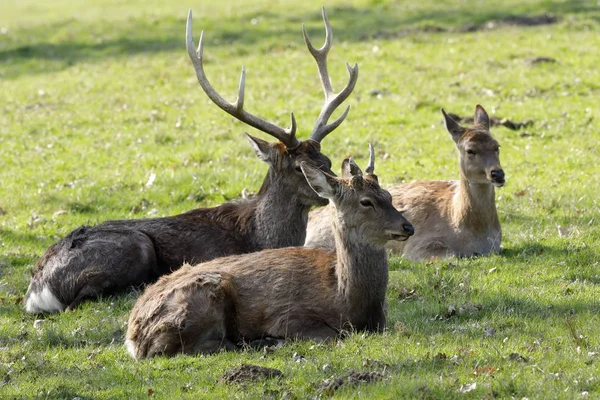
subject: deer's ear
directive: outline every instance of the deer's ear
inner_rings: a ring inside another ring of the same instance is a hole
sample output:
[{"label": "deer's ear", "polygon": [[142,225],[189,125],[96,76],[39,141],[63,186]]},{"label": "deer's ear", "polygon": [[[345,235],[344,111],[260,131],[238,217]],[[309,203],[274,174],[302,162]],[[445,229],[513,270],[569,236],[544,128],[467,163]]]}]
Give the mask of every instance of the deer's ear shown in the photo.
[{"label": "deer's ear", "polygon": [[355,163],[352,157],[351,157],[344,159],[342,163],[342,177],[347,179],[351,178],[356,175],[362,175],[362,171],[359,166]]},{"label": "deer's ear", "polygon": [[257,138],[245,133],[246,138],[247,138],[254,150],[258,158],[263,161],[269,164],[272,164],[274,154],[274,150],[270,143],[261,139]]},{"label": "deer's ear", "polygon": [[356,175],[352,177],[351,182],[352,187],[359,190],[363,188],[364,184],[364,180],[362,175]]},{"label": "deer's ear", "polygon": [[489,131],[490,125],[490,120],[488,115],[484,108],[480,105],[478,104],[476,107],[474,119],[474,125],[485,129]]},{"label": "deer's ear", "polygon": [[453,140],[457,143],[462,135],[464,134],[466,128],[461,127],[458,123],[447,114],[443,108],[442,113],[444,117],[445,126],[447,130],[451,135]]},{"label": "deer's ear", "polygon": [[319,169],[313,167],[302,161],[301,168],[303,173],[307,181],[313,190],[321,197],[332,200],[336,197],[337,189],[340,184],[336,178],[325,173]]}]

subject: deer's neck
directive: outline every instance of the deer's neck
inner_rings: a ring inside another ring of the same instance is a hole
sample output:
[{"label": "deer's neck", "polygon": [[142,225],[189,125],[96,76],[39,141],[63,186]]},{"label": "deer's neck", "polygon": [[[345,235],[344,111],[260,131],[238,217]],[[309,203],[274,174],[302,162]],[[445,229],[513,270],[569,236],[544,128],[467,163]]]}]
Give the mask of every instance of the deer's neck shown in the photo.
[{"label": "deer's neck", "polygon": [[256,249],[278,248],[303,245],[306,235],[308,215],[311,206],[303,203],[295,192],[276,179],[271,179],[269,182],[265,182],[257,200],[254,221],[252,241]]},{"label": "deer's neck", "polygon": [[375,311],[383,313],[383,309],[388,279],[388,266],[386,253],[384,247],[376,247],[364,241],[359,230],[347,227],[343,222],[343,217],[339,214],[332,222],[336,244],[337,260],[336,271],[338,287],[338,298],[344,306],[353,324],[367,324]]},{"label": "deer's neck", "polygon": [[499,225],[495,201],[495,191],[493,185],[489,183],[470,183],[463,175],[459,181],[453,198],[452,217],[454,225],[458,227],[468,227],[476,231],[481,230],[489,229],[489,227]]}]

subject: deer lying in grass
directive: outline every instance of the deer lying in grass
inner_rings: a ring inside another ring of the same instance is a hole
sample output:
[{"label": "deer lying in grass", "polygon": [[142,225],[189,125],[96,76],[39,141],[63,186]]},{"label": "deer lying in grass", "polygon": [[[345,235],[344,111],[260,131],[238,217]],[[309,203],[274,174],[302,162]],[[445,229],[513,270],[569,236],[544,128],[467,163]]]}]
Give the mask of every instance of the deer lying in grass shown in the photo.
[{"label": "deer lying in grass", "polygon": [[[456,181],[420,181],[404,184],[400,184],[390,188],[394,203],[414,225],[416,232],[415,236],[408,242],[389,242],[387,247],[411,260],[421,260],[434,257],[467,256],[483,255],[499,251],[501,242],[501,229],[495,205],[495,187],[504,186],[505,178],[499,159],[499,144],[491,135],[489,129],[489,116],[481,105],[476,106],[474,128],[464,128],[459,125],[442,110],[446,127],[457,147],[459,154],[460,179]],[[334,242],[329,225],[328,209],[324,207],[309,213],[306,247],[334,248]]]},{"label": "deer lying in grass", "polygon": [[239,343],[271,338],[326,340],[338,336],[342,330],[381,331],[385,326],[385,299],[388,276],[388,267],[384,245],[388,240],[406,240],[413,232],[413,226],[393,207],[391,195],[378,185],[372,157],[365,175],[350,158],[343,161],[344,178],[336,178],[305,163],[300,166],[309,184],[319,195],[330,201],[335,212],[331,222],[337,251],[301,248],[285,248],[223,258],[193,266],[189,264],[147,288],[135,305],[130,315],[126,337],[126,347],[135,360],[160,355],[211,353],[223,348],[235,349]]},{"label": "deer lying in grass", "polygon": [[203,34],[196,52],[192,35],[192,18],[190,10],[187,25],[187,49],[200,84],[210,99],[222,109],[241,121],[277,138],[281,142],[271,143],[246,135],[258,157],[270,166],[258,195],[248,200],[228,203],[217,207],[197,209],[183,214],[164,218],[111,221],[92,227],[80,227],[49,248],[36,265],[33,277],[25,298],[26,310],[32,313],[62,311],[65,307],[72,308],[84,299],[122,290],[130,286],[153,281],[162,275],[178,269],[184,262],[195,263],[233,254],[249,253],[264,249],[297,246],[304,243],[308,213],[311,207],[326,202],[310,188],[300,168],[301,163],[330,172],[331,161],[320,152],[320,144],[324,137],[340,125],[349,111],[349,106],[337,120],[328,125],[328,120],[336,108],[351,94],[358,77],[358,67],[347,65],[350,80],[340,93],[333,93],[327,70],[327,55],[331,46],[332,34],[331,27],[323,9],[323,16],[326,29],[326,44],[320,49],[314,49],[304,31],[306,45],[316,61],[326,100],[308,141],[299,141],[296,137],[296,124],[293,114],[291,128],[283,129],[244,111],[245,72],[242,68],[238,100],[234,103],[227,102],[213,88],[207,79],[203,67]]}]

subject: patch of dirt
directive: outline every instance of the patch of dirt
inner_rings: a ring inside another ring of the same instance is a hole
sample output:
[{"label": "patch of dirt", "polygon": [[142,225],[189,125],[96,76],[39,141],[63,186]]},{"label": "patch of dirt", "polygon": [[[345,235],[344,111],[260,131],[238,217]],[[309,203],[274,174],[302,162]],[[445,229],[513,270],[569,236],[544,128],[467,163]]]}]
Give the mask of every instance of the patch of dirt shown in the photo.
[{"label": "patch of dirt", "polygon": [[431,320],[438,321],[445,320],[449,319],[453,317],[466,315],[470,316],[474,315],[483,310],[483,306],[479,304],[466,303],[457,307],[456,305],[452,304],[449,305],[447,311],[443,313],[435,315]]},{"label": "patch of dirt", "polygon": [[[522,128],[532,126],[535,122],[532,120],[526,120],[521,122],[517,122],[510,120],[507,118],[502,118],[493,116],[489,118],[491,126],[503,126],[509,129],[514,130],[518,130]],[[447,114],[458,123],[473,124],[475,119],[471,116],[464,117],[452,113]]]},{"label": "patch of dirt", "polygon": [[551,57],[541,56],[537,56],[539,57],[534,57],[526,59],[526,63],[530,65],[543,64],[553,64],[558,62],[555,58]]},{"label": "patch of dirt", "polygon": [[404,287],[399,291],[398,297],[399,298],[401,303],[412,300],[416,300],[418,299],[418,295],[417,294],[416,289],[411,289]]},{"label": "patch of dirt", "polygon": [[317,389],[327,394],[332,394],[337,390],[344,386],[354,386],[381,380],[385,378],[384,374],[377,372],[360,372],[351,370],[346,374],[337,378],[327,379],[317,385]]},{"label": "patch of dirt", "polygon": [[219,380],[220,383],[232,384],[233,383],[242,383],[264,379],[283,376],[282,372],[276,369],[247,364],[243,364],[236,368],[228,370],[225,373]]},{"label": "patch of dirt", "polygon": [[525,363],[529,361],[529,358],[521,355],[519,353],[513,352],[515,353],[511,353],[508,357],[508,359],[514,361],[523,362]]}]

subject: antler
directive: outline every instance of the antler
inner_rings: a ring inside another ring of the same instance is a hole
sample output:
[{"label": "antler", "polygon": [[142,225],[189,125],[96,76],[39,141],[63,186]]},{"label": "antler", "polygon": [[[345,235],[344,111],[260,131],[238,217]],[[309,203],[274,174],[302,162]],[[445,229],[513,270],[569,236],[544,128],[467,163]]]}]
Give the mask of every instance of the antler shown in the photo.
[{"label": "antler", "polygon": [[365,170],[366,173],[368,174],[372,174],[374,173],[375,159],[375,154],[373,145],[370,142],[369,144],[369,148],[370,156],[368,164]]},{"label": "antler", "polygon": [[203,64],[203,39],[204,31],[202,31],[198,47],[196,51],[192,31],[192,11],[190,10],[188,15],[186,31],[186,45],[188,53],[194,67],[198,81],[206,94],[217,106],[240,121],[245,123],[278,139],[289,149],[293,149],[299,145],[299,141],[295,138],[296,128],[296,121],[293,113],[291,113],[291,127],[287,129],[282,128],[259,118],[249,113],[243,109],[244,102],[245,80],[245,69],[243,66],[238,91],[238,97],[236,101],[232,103],[227,101],[217,93],[208,80],[204,71]]},{"label": "antler", "polygon": [[327,125],[328,121],[335,109],[341,105],[348,97],[352,93],[358,77],[358,66],[356,62],[353,68],[347,62],[346,64],[349,74],[349,79],[347,85],[338,93],[334,95],[327,68],[327,56],[332,44],[332,29],[327,17],[324,6],[322,12],[324,22],[326,30],[326,36],[324,45],[319,49],[314,48],[310,41],[304,23],[302,26],[304,38],[309,51],[316,60],[319,73],[325,96],[325,102],[311,135],[310,139],[320,143],[323,138],[339,126],[347,116],[350,106],[348,106],[341,116],[331,124]]}]

